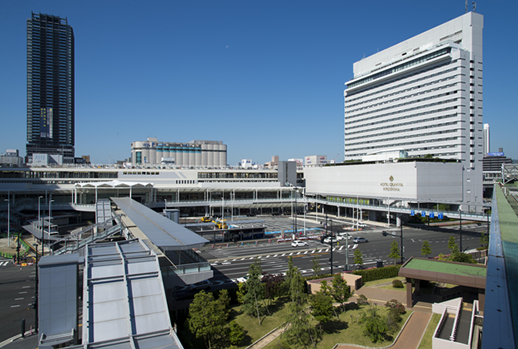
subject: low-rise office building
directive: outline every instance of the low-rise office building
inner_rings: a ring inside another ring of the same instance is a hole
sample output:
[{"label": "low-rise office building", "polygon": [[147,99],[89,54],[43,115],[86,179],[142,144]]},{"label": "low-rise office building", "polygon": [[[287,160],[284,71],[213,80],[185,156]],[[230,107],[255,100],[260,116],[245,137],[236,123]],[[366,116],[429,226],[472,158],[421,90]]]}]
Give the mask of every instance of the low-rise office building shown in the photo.
[{"label": "low-rise office building", "polygon": [[220,141],[194,140],[186,143],[174,142],[159,142],[157,138],[148,138],[147,141],[137,141],[131,143],[131,163],[135,165],[151,165],[158,164],[166,166],[195,168],[206,167],[223,168],[227,166],[227,146]]}]

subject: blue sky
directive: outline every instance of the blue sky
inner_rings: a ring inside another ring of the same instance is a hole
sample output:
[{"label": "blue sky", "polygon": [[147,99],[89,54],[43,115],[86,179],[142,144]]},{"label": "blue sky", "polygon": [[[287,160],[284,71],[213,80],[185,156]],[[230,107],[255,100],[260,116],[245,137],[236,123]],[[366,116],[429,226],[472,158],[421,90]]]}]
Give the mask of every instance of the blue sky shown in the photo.
[{"label": "blue sky", "polygon": [[[22,1],[0,0],[0,43],[0,152],[16,147],[25,156],[26,134],[26,21],[32,11],[67,17],[75,33],[76,156],[90,155],[93,163],[107,163],[130,157],[130,142],[157,136],[159,141],[186,142],[193,140],[222,140],[228,147],[228,163],[234,165],[243,157],[263,164],[276,154],[283,160],[311,155],[327,155],[329,159],[343,160],[343,84],[352,78],[353,63],[361,59],[463,14],[465,2],[461,0],[414,1],[337,1],[271,0],[99,1]],[[476,11],[484,16],[484,122],[491,125],[491,151],[503,147],[507,156],[518,159],[515,83],[518,79],[518,71],[514,68],[518,54],[516,39],[518,32],[518,1],[484,0],[477,3]]]}]

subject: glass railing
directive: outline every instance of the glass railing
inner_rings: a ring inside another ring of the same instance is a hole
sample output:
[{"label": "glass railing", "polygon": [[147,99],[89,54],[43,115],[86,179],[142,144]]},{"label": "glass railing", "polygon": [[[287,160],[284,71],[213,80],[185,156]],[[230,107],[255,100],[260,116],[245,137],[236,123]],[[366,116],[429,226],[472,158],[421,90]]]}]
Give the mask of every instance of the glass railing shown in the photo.
[{"label": "glass railing", "polygon": [[205,271],[210,271],[212,266],[207,262],[200,263],[196,263],[170,266],[166,267],[162,267],[161,270],[163,276],[170,276],[174,274],[179,275],[187,274],[198,273]]}]

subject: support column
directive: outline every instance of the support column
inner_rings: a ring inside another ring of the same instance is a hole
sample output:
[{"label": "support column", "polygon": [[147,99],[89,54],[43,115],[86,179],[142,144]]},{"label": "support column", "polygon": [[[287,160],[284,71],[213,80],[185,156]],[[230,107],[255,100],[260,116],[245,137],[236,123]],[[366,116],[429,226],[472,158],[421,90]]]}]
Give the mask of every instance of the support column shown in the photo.
[{"label": "support column", "polygon": [[483,312],[485,307],[485,290],[483,289],[479,289],[478,295],[479,305],[479,310]]},{"label": "support column", "polygon": [[421,280],[418,279],[414,279],[415,283],[415,288],[414,292],[416,296],[420,296],[420,288]]},{"label": "support column", "polygon": [[412,295],[412,282],[411,278],[406,278],[406,308],[411,307],[413,306]]}]

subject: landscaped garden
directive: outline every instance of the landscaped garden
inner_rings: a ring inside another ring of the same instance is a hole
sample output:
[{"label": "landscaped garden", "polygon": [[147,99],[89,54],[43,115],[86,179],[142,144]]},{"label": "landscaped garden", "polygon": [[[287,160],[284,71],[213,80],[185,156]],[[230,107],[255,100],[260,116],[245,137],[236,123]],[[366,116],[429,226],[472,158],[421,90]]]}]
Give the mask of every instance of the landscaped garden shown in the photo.
[{"label": "landscaped garden", "polygon": [[[321,282],[319,291],[313,294],[308,294],[306,281],[290,259],[288,270],[284,279],[279,275],[265,275],[261,278],[262,272],[259,260],[250,266],[247,281],[232,291],[225,290],[209,293],[202,291],[197,294],[189,309],[189,316],[178,332],[185,348],[245,348],[275,329],[279,329],[266,348],[330,348],[339,343],[348,343],[366,346],[381,347],[391,344],[409,315],[402,304],[394,300],[380,306],[373,304],[363,296],[359,297],[357,302],[348,302],[351,295],[349,288],[339,273],[330,280]],[[388,270],[371,272],[379,275],[394,273]]]}]

